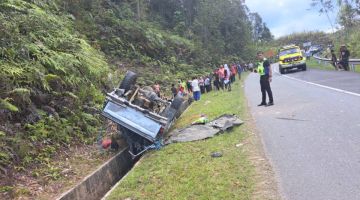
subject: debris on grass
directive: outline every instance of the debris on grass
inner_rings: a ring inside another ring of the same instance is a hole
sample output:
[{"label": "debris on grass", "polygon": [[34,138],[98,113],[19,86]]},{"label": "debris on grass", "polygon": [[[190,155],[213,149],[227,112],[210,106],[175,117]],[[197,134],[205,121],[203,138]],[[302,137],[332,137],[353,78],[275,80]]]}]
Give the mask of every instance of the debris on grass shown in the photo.
[{"label": "debris on grass", "polygon": [[237,146],[238,148],[243,146],[245,144],[242,143],[238,143],[240,144],[236,144],[236,148]]},{"label": "debris on grass", "polygon": [[220,152],[215,152],[211,154],[211,157],[216,158],[221,157],[224,155]]},{"label": "debris on grass", "polygon": [[241,120],[235,115],[233,115],[225,114],[214,120],[209,123],[200,125],[194,124],[190,126],[183,129],[177,129],[170,133],[170,137],[169,138],[166,142],[166,144],[181,142],[187,142],[201,140],[213,137],[220,132],[222,132],[233,127],[233,126],[237,126],[242,124],[245,123]]},{"label": "debris on grass", "polygon": [[202,113],[201,117],[196,120],[192,123],[192,125],[196,125],[205,124],[209,122],[209,120],[206,115],[203,115]]},{"label": "debris on grass", "polygon": [[241,120],[235,115],[233,115],[225,114],[209,123],[209,125],[215,128],[217,128],[221,130],[222,131],[224,131],[234,126],[237,126],[242,124],[245,123]]}]

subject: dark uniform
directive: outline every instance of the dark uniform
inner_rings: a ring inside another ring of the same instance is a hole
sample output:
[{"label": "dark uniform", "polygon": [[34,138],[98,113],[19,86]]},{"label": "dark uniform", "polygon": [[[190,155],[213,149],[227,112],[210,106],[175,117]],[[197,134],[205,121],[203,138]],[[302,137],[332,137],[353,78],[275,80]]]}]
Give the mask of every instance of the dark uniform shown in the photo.
[{"label": "dark uniform", "polygon": [[345,69],[343,70],[349,71],[349,60],[350,54],[349,49],[348,51],[345,47],[341,47],[340,52],[340,65]]},{"label": "dark uniform", "polygon": [[331,50],[331,56],[332,64],[336,70],[338,69],[337,64],[337,58],[333,50]]},{"label": "dark uniform", "polygon": [[[260,83],[262,96],[262,100],[259,106],[266,105],[268,105],[269,106],[274,104],[273,97],[270,85],[270,79],[269,81],[270,75],[270,64],[268,60],[264,59],[263,62],[259,62],[258,64],[257,71],[259,73],[260,77]],[[266,92],[267,93],[269,98],[269,102],[270,103],[266,104]]]}]

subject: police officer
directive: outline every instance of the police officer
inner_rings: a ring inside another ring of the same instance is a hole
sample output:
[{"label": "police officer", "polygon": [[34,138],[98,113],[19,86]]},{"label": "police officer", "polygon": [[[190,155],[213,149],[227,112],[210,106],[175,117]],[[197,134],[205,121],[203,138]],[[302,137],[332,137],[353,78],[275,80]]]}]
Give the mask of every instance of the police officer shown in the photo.
[{"label": "police officer", "polygon": [[[257,106],[270,106],[274,105],[273,97],[270,85],[270,83],[272,80],[272,72],[269,61],[264,57],[263,52],[259,51],[257,54],[258,61],[257,68],[257,73],[259,73],[260,77],[260,83],[262,96],[262,100],[260,104]],[[266,93],[267,93],[269,98],[269,102],[267,104],[266,101]]]}]

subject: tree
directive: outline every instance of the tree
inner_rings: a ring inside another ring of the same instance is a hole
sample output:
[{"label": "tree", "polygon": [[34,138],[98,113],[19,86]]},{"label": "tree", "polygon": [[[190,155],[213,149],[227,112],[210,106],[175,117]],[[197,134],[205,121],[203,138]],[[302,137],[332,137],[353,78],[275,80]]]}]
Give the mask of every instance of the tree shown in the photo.
[{"label": "tree", "polygon": [[333,25],[328,15],[328,12],[333,10],[335,7],[335,5],[339,6],[340,8],[338,15],[338,23],[346,29],[351,28],[359,22],[360,10],[360,0],[312,0],[311,6],[316,7],[320,7],[319,12],[321,13],[325,13],[327,16],[332,26],[334,26]]},{"label": "tree", "polygon": [[249,17],[251,22],[253,32],[252,36],[254,41],[259,41],[257,40],[266,41],[270,41],[274,39],[274,37],[271,33],[270,29],[267,27],[266,23],[264,23],[261,17],[258,13],[254,12],[256,13],[249,13]]},{"label": "tree", "polygon": [[328,19],[328,20],[331,25],[333,31],[334,33],[334,25],[329,16],[328,12],[333,10],[334,6],[333,5],[333,0],[312,0],[311,6],[314,7],[320,7],[319,10],[320,13],[325,13]]},{"label": "tree", "polygon": [[198,36],[207,50],[213,55],[240,55],[247,50],[248,44],[251,43],[251,34],[252,28],[247,13],[246,7],[241,0],[226,0],[222,1],[212,0],[206,1],[199,1],[198,11],[195,18],[194,31]]},{"label": "tree", "polygon": [[259,14],[255,12],[256,13],[250,13],[249,16],[251,21],[253,32],[253,37],[254,41],[256,41],[261,38],[261,37],[263,30],[263,23],[262,19]]},{"label": "tree", "polygon": [[266,23],[263,23],[263,30],[261,34],[261,39],[262,41],[266,41],[268,42],[273,40],[274,38],[274,37],[271,33],[270,29],[266,26]]},{"label": "tree", "polygon": [[340,25],[344,27],[346,29],[354,27],[358,22],[357,18],[359,13],[356,10],[349,2],[345,0],[340,6],[340,10],[338,16],[338,20]]}]

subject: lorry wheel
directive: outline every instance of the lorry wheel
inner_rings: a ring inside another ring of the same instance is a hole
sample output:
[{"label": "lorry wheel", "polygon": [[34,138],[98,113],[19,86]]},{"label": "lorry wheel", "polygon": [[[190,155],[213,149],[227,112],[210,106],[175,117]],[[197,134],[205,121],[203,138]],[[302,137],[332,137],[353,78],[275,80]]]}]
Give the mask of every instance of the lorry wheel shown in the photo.
[{"label": "lorry wheel", "polygon": [[176,110],[178,110],[181,106],[184,100],[183,97],[182,97],[178,95],[177,95],[174,99],[171,104],[171,107],[175,109]]},{"label": "lorry wheel", "polygon": [[280,74],[284,74],[285,70],[281,68],[279,68],[280,70]]},{"label": "lorry wheel", "polygon": [[120,89],[124,89],[125,91],[125,92],[131,89],[132,86],[136,83],[137,75],[137,74],[131,71],[127,71],[127,73],[126,73],[124,78],[119,87]]}]

